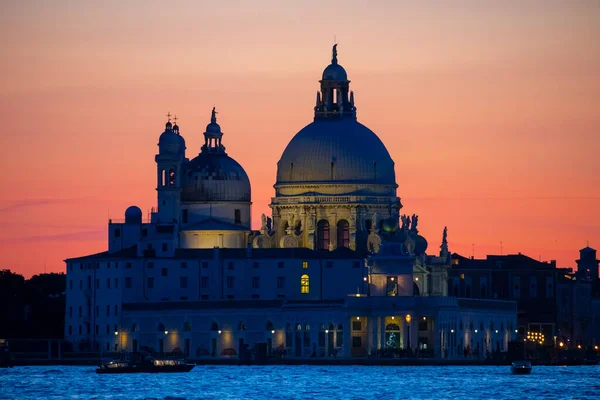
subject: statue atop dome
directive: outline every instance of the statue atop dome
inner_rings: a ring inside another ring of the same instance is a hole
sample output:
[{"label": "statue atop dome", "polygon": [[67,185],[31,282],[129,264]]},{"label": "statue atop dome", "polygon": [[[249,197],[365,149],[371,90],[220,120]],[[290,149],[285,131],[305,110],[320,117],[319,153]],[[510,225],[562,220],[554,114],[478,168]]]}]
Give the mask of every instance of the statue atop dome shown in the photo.
[{"label": "statue atop dome", "polygon": [[337,64],[337,43],[333,45],[332,52],[332,64]]}]

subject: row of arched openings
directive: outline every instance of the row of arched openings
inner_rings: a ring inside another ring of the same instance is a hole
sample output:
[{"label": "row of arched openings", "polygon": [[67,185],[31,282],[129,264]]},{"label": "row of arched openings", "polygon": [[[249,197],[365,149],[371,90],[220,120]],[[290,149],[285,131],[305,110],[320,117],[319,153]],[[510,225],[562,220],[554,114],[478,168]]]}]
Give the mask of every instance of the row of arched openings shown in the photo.
[{"label": "row of arched openings", "polygon": [[[317,235],[316,239],[317,243],[317,250],[328,250],[331,237],[330,234],[330,223],[326,220],[320,220],[317,224]],[[350,237],[349,232],[349,225],[348,221],[344,220],[339,220],[336,226],[337,240],[337,244],[336,248],[349,248],[349,241]]]}]

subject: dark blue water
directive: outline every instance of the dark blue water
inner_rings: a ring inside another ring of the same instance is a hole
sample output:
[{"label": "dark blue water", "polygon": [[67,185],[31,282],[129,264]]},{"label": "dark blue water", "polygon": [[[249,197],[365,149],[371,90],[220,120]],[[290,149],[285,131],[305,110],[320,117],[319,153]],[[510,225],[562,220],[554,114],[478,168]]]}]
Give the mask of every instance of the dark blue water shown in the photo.
[{"label": "dark blue water", "polygon": [[16,367],[12,369],[0,369],[0,399],[218,399],[455,399],[600,399],[600,366],[560,367],[535,367],[530,376],[512,376],[509,367],[411,367],[317,366],[198,366],[192,372],[179,374],[148,374],[96,375],[94,367]]}]

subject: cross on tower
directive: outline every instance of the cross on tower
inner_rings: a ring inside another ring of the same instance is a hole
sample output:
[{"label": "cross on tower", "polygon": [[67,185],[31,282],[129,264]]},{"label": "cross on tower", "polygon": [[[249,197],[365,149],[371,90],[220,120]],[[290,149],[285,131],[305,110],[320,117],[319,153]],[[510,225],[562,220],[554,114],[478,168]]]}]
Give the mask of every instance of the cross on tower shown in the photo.
[{"label": "cross on tower", "polygon": [[173,118],[175,124],[177,124],[178,116],[177,118],[176,113]]},{"label": "cross on tower", "polygon": [[168,118],[169,123],[171,119],[171,115],[169,111],[166,115]]}]

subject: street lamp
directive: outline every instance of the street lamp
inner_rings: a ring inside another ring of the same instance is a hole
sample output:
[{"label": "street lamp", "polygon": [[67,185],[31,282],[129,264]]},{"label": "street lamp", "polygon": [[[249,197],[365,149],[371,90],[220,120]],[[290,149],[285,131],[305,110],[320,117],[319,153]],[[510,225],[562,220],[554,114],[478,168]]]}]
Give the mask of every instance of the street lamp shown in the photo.
[{"label": "street lamp", "polygon": [[410,323],[412,318],[410,314],[408,314],[405,316],[405,320],[407,324],[407,346],[410,350],[411,347],[410,338]]}]

